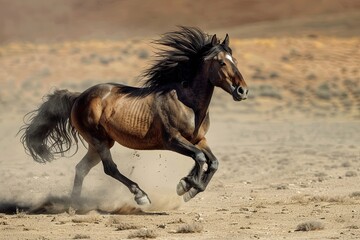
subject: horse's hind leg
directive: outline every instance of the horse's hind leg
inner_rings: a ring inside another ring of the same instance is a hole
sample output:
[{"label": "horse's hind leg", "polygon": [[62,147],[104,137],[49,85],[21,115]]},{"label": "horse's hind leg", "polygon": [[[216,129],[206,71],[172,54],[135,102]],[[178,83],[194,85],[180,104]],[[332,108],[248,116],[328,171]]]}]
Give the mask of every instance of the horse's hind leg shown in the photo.
[{"label": "horse's hind leg", "polygon": [[90,145],[87,153],[77,165],[76,168],[76,173],[74,181],[73,190],[72,189],[71,199],[72,203],[74,203],[80,198],[83,181],[85,177],[94,166],[98,164],[101,160],[100,157],[96,151],[95,151]]},{"label": "horse's hind leg", "polygon": [[150,204],[151,202],[147,195],[138,185],[138,184],[132,181],[120,173],[117,167],[117,166],[112,159],[110,149],[106,143],[107,142],[104,142],[96,144],[97,151],[102,161],[104,169],[104,172],[108,175],[116,179],[128,187],[131,193],[135,194],[135,201],[140,205]]}]

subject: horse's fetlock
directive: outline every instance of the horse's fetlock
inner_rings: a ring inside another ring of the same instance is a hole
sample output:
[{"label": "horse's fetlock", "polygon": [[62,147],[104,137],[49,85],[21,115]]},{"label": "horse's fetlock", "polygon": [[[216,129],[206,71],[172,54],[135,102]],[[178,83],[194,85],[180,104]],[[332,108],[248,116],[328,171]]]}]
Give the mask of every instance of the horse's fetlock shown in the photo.
[{"label": "horse's fetlock", "polygon": [[137,193],[142,192],[139,187],[138,185],[134,184],[129,187],[130,192],[134,194],[139,194]]},{"label": "horse's fetlock", "polygon": [[205,187],[206,188],[203,183],[195,183],[194,186],[198,191],[198,192],[202,192],[205,191]]}]

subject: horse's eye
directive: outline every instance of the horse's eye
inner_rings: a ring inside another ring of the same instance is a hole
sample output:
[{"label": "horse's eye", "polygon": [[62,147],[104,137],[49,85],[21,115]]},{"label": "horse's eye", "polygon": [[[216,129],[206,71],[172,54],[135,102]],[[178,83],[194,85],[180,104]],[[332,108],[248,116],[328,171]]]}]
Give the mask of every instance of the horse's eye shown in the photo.
[{"label": "horse's eye", "polygon": [[225,62],[221,60],[220,62],[219,60],[220,66],[225,66],[227,64]]}]

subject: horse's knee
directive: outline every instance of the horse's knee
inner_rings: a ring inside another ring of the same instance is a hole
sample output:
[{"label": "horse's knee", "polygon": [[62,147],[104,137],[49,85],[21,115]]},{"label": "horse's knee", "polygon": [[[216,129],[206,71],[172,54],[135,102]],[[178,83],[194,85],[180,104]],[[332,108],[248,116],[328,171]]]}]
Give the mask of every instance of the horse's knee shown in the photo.
[{"label": "horse's knee", "polygon": [[200,164],[206,163],[207,160],[205,155],[204,153],[200,151],[201,152],[196,153],[194,158],[196,162],[198,162]]},{"label": "horse's knee", "polygon": [[216,159],[214,160],[210,163],[209,170],[209,171],[213,172],[217,171],[217,170],[219,166],[219,161]]}]

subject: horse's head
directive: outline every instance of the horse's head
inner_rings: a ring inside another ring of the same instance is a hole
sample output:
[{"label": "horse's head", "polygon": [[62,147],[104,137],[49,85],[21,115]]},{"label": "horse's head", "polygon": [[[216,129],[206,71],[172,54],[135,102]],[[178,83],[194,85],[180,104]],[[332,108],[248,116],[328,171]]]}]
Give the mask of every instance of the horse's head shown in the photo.
[{"label": "horse's head", "polygon": [[227,33],[226,36],[222,43],[219,42],[215,35],[212,37],[211,44],[214,51],[209,56],[205,58],[205,64],[208,70],[209,76],[208,76],[210,81],[213,85],[221,88],[232,95],[234,100],[237,101],[246,100],[248,93],[248,89],[243,77],[237,67],[237,63],[236,59],[232,56],[232,52],[229,46],[229,37]]}]

